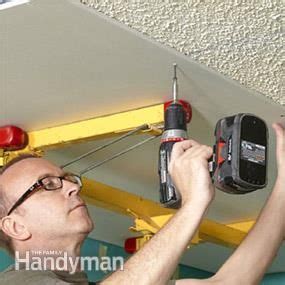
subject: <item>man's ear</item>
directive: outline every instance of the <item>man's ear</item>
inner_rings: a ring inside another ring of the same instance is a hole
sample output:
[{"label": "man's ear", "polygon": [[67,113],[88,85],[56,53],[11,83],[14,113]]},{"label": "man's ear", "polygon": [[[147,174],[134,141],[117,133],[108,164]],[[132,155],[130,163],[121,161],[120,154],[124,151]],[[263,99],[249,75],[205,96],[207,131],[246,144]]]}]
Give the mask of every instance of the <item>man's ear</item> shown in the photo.
[{"label": "man's ear", "polygon": [[26,240],[31,237],[31,234],[28,230],[26,226],[18,220],[10,216],[7,216],[2,218],[0,227],[5,234],[14,239],[24,241],[22,240]]}]

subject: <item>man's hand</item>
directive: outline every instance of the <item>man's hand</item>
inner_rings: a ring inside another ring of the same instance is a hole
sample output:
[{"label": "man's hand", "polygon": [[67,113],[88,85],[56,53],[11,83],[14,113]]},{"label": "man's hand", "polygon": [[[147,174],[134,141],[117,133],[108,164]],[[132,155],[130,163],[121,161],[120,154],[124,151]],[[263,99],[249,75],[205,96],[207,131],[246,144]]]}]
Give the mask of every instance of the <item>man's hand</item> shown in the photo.
[{"label": "man's hand", "polygon": [[171,161],[169,167],[169,171],[172,178],[177,189],[180,193],[182,197],[182,205],[191,201],[191,202],[206,206],[211,202],[214,197],[214,187],[210,177],[208,165],[208,159],[212,156],[213,152],[211,147],[200,144],[193,140],[184,140],[186,141],[179,142],[174,145],[171,156]]}]

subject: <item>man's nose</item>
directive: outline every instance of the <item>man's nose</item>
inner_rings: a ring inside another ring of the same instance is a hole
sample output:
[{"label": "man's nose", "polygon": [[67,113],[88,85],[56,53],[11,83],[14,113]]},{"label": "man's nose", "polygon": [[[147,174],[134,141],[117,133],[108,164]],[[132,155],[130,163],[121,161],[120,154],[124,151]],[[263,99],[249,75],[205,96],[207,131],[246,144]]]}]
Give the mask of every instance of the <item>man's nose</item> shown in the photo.
[{"label": "man's nose", "polygon": [[79,185],[69,181],[63,180],[63,185],[64,193],[67,198],[73,195],[78,195],[80,190],[80,189]]}]

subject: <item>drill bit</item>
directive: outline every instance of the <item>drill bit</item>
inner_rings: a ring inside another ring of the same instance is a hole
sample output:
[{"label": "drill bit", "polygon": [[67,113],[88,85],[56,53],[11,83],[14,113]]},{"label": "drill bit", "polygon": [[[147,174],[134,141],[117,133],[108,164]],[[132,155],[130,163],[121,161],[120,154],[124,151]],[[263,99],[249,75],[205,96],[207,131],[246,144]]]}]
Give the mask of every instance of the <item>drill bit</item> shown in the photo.
[{"label": "drill bit", "polygon": [[178,88],[177,77],[176,73],[177,65],[176,63],[173,64],[174,70],[173,85],[172,94],[173,92],[173,104],[178,103]]}]

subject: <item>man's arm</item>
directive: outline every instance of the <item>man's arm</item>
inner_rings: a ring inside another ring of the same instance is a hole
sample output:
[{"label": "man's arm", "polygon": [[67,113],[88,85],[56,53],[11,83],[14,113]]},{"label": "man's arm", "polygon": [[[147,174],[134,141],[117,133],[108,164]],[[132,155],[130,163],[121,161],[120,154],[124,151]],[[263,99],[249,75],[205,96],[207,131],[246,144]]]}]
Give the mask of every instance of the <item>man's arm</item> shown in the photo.
[{"label": "man's arm", "polygon": [[210,147],[202,146],[194,141],[184,141],[174,145],[170,166],[170,172],[173,179],[182,196],[182,206],[172,218],[148,243],[126,262],[123,271],[117,271],[100,284],[110,284],[165,285],[170,278],[177,265],[180,258],[196,231],[206,210],[214,195],[214,191],[209,174],[208,167],[208,160],[212,154],[212,150]]},{"label": "man's arm", "polygon": [[203,285],[215,283],[220,285],[227,284],[235,285],[246,284],[248,285],[259,284],[266,270],[272,262],[285,237],[285,129],[278,125],[274,124],[273,126],[275,130],[277,139],[276,156],[277,158],[278,172],[276,183],[274,188],[255,225],[248,235],[234,253],[219,270],[214,277],[206,280],[181,280],[176,282],[177,285]]}]

